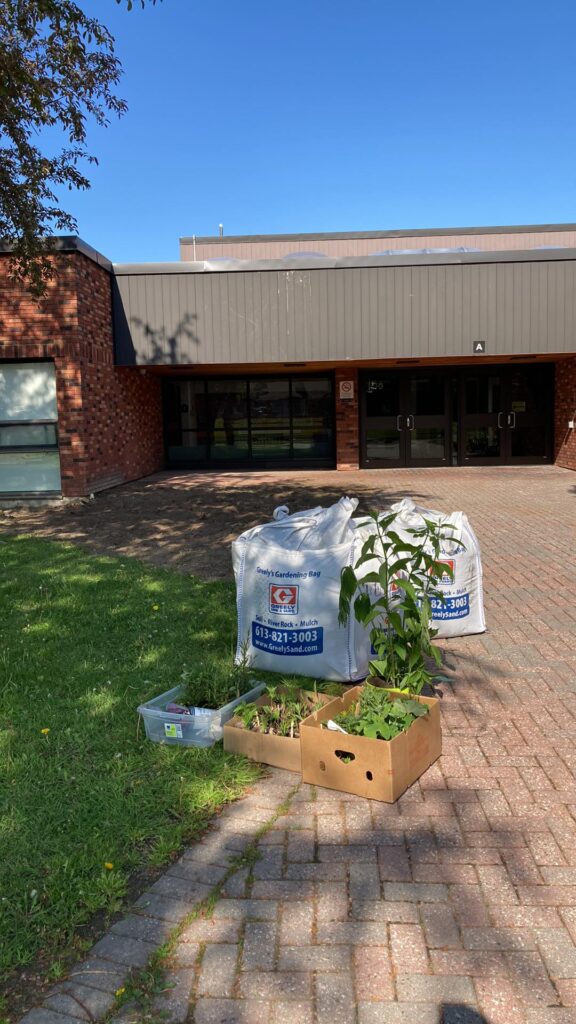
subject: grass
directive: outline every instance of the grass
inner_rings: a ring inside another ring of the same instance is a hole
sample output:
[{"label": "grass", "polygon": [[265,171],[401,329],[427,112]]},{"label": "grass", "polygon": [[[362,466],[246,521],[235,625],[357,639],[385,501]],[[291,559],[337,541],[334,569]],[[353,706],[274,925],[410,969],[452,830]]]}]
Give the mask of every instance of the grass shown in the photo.
[{"label": "grass", "polygon": [[223,661],[230,657],[235,629],[233,585],[223,582],[209,583],[144,566],[135,560],[91,556],[75,546],[25,537],[0,539],[0,935],[0,977],[5,981],[16,968],[41,961],[46,974],[58,975],[63,958],[82,948],[77,931],[98,912],[108,914],[120,909],[133,873],[167,862],[184,842],[201,831],[217,806],[240,795],[260,770],[242,759],[225,755],[220,744],[210,749],[167,747],[146,741],[135,712],[138,704],[174,686],[198,657],[214,651]]}]

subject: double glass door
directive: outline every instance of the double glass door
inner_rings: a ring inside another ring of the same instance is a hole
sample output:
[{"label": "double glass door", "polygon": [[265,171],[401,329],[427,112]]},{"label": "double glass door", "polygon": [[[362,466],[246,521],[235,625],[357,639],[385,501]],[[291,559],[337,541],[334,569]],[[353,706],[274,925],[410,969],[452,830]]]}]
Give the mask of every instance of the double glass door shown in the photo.
[{"label": "double glass door", "polygon": [[464,371],[459,390],[459,447],[462,464],[500,464],[545,463],[551,459],[552,397],[552,367],[545,365],[484,368]]},{"label": "double glass door", "polygon": [[508,366],[504,365],[433,369],[419,372],[383,371],[367,372],[361,379],[361,465],[365,468],[420,466],[544,463],[551,460],[552,440],[552,419],[553,367],[545,364]]},{"label": "double glass door", "polygon": [[450,401],[449,380],[445,372],[433,370],[416,374],[390,373],[381,371],[366,374],[361,385],[362,407],[361,416],[362,428],[362,466],[366,468],[379,468],[399,466],[436,466],[448,464],[450,456]]}]

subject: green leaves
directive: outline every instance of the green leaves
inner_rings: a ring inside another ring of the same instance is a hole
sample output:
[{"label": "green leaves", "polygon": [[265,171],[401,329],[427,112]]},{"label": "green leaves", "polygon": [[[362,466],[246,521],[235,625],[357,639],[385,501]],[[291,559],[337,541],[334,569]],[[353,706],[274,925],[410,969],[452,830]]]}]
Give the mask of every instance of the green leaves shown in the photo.
[{"label": "green leaves", "polygon": [[339,621],[340,625],[345,625],[349,617],[350,611],[350,602],[358,587],[358,583],[353,567],[347,566],[341,571],[341,584],[339,600]]},{"label": "green leaves", "polygon": [[[47,239],[55,232],[77,233],[76,219],[61,206],[61,190],[90,189],[90,183],[82,164],[97,162],[87,149],[87,136],[90,124],[107,127],[110,115],[121,116],[127,109],[126,102],[115,94],[123,70],[116,56],[113,35],[95,18],[88,16],[74,0],[2,0],[0,7],[0,237],[12,243],[10,273],[26,284],[32,295],[43,296],[54,269],[49,257],[55,251]],[[134,0],[125,0],[129,10]]]},{"label": "green leaves", "polygon": [[454,528],[451,524],[439,525],[432,520],[424,519],[422,528],[399,532],[396,528],[397,514],[370,512],[368,519],[375,527],[363,544],[360,555],[354,566],[345,568],[342,573],[339,612],[340,625],[345,625],[353,609],[355,619],[370,630],[371,642],[376,656],[370,663],[370,670],[392,686],[415,693],[420,693],[424,685],[437,677],[427,667],[428,659],[432,659],[437,667],[441,665],[441,651],[431,642],[436,632],[431,623],[431,600],[444,601],[444,595],[437,582],[444,574],[453,577],[452,567],[441,558],[442,544],[448,539],[453,540]]},{"label": "green leaves", "polygon": [[361,735],[367,738],[389,740],[408,730],[413,721],[426,715],[429,709],[427,705],[411,698],[402,698],[384,689],[365,683],[357,706],[335,717],[335,721],[350,735]]},{"label": "green leaves", "polygon": [[317,697],[307,697],[302,691],[299,685],[291,686],[283,686],[267,685],[264,695],[268,697],[268,704],[262,705],[241,703],[235,711],[235,716],[240,719],[245,729],[292,738],[299,736],[299,724],[321,703]]},{"label": "green leaves", "polygon": [[372,609],[372,603],[369,596],[366,592],[362,592],[356,599],[354,603],[354,609],[356,620],[362,623],[366,622]]}]

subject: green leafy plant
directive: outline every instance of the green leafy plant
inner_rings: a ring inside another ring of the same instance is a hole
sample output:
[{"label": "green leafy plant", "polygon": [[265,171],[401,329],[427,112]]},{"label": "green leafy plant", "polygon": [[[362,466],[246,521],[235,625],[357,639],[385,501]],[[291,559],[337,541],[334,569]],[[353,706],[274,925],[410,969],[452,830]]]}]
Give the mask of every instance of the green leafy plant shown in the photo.
[{"label": "green leafy plant", "polygon": [[406,731],[417,718],[425,716],[429,710],[427,705],[409,697],[398,696],[385,689],[365,683],[358,701],[351,708],[335,717],[334,721],[348,734],[364,736],[368,738],[389,740]]},{"label": "green leafy plant", "polygon": [[231,659],[223,661],[221,656],[208,654],[192,668],[183,670],[181,678],[184,688],[177,702],[187,707],[201,707],[211,709],[219,708],[240,696],[255,686],[257,681],[248,666],[245,658],[237,665]]},{"label": "green leafy plant", "polygon": [[313,695],[306,695],[299,687],[289,686],[276,686],[269,684],[264,693],[269,702],[265,705],[242,703],[235,709],[235,715],[245,729],[280,736],[294,738],[299,737],[299,727],[302,720],[310,715],[321,702]]},{"label": "green leafy plant", "polygon": [[441,652],[432,642],[437,631],[431,626],[431,601],[444,602],[444,596],[437,583],[442,575],[454,576],[451,566],[442,560],[441,549],[445,541],[454,539],[454,527],[448,524],[441,525],[424,518],[422,528],[411,529],[400,536],[395,527],[396,513],[385,514],[372,512],[368,514],[373,527],[354,566],[344,567],[341,576],[339,620],[344,625],[353,611],[356,618],[368,631],[375,656],[368,665],[372,676],[383,680],[390,687],[416,694],[420,693],[423,687],[444,677],[428,668],[427,659],[432,659],[437,669],[441,664]]},{"label": "green leafy plant", "polygon": [[335,696],[340,696],[349,688],[349,684],[344,684],[333,681],[298,675],[288,675],[270,671],[257,669],[257,681],[274,686],[285,687]]}]

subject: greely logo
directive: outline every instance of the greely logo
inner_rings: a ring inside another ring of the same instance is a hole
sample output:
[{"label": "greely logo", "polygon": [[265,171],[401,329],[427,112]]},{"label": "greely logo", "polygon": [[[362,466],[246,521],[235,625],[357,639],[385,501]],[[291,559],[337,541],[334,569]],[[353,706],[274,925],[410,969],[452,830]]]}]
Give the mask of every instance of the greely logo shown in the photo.
[{"label": "greely logo", "polygon": [[[442,585],[449,585],[454,582],[455,566],[455,559],[443,559],[436,564],[437,565],[439,572],[438,582]],[[447,569],[442,569],[443,565],[447,567]]]},{"label": "greely logo", "polygon": [[298,614],[298,586],[282,586],[270,584],[269,589],[269,603],[270,611],[277,614],[294,615]]}]

